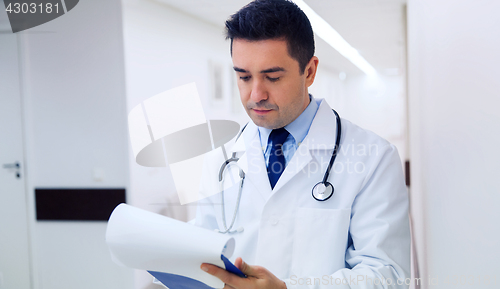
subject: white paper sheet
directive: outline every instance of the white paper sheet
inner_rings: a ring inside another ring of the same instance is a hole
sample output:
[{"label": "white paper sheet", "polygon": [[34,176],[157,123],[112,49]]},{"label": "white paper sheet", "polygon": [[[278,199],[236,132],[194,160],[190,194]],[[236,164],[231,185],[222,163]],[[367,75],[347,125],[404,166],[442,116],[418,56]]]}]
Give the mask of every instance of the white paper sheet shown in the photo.
[{"label": "white paper sheet", "polygon": [[121,204],[115,208],[109,220],[106,233],[106,240],[113,259],[116,263],[131,268],[170,273],[184,276],[198,280],[214,288],[224,288],[223,282],[200,269],[201,263],[210,263],[225,269],[224,263],[221,259],[221,253],[229,259],[234,251],[235,240],[227,235],[221,234],[170,218],[124,204]]}]

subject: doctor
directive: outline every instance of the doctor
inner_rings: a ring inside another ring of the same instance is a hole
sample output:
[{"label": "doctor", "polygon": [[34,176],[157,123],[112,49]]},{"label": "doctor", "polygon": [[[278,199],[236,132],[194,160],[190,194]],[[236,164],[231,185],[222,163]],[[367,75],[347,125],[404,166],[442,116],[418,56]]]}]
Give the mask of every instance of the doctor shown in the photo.
[{"label": "doctor", "polygon": [[[245,173],[240,203],[237,209],[238,184],[224,191],[224,211],[229,226],[234,211],[238,210],[231,235],[236,240],[235,263],[249,278],[241,278],[213,265],[201,264],[202,269],[219,278],[226,284],[225,288],[408,288],[410,274],[410,239],[408,215],[408,198],[399,157],[395,147],[375,134],[359,127],[345,119],[341,119],[340,148],[327,181],[334,186],[334,194],[325,201],[318,201],[311,194],[312,188],[323,179],[333,152],[338,132],[335,114],[326,102],[309,94],[308,87],[313,84],[319,62],[314,53],[314,38],[310,22],[302,11],[293,3],[285,0],[257,0],[244,7],[226,22],[227,38],[231,39],[231,52],[242,103],[251,120],[228,151],[238,158],[237,164]],[[225,230],[222,218],[221,193],[199,202],[195,224],[214,230]],[[221,161],[215,159],[206,164],[206,187],[217,186]]]}]

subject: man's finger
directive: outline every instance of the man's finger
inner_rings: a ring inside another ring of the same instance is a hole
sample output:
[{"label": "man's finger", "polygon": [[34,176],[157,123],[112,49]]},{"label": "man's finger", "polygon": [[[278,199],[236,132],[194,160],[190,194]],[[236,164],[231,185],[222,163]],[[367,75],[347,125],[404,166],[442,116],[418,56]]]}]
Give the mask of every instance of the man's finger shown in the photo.
[{"label": "man's finger", "polygon": [[253,266],[249,265],[243,261],[241,257],[238,257],[235,261],[235,266],[246,275],[249,276],[257,276],[257,273]]},{"label": "man's finger", "polygon": [[240,269],[241,272],[242,270],[242,265],[243,261],[241,257],[237,257],[239,258],[236,258],[234,265],[239,269]]},{"label": "man's finger", "polygon": [[237,285],[241,282],[240,277],[214,265],[210,264],[203,263],[201,266],[201,269],[214,276],[218,278],[223,282],[228,285],[234,287],[240,287]]}]

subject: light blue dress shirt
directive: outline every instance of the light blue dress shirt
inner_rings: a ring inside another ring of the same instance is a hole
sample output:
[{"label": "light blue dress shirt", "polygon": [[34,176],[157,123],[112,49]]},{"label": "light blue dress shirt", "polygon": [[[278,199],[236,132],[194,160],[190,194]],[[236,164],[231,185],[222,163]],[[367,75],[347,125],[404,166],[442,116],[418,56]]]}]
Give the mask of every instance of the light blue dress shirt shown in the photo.
[{"label": "light blue dress shirt", "polygon": [[[292,122],[284,127],[290,134],[285,141],[283,145],[283,151],[285,158],[285,166],[289,163],[301,142],[303,141],[307,134],[321,102],[321,100],[315,100],[310,94],[310,103],[302,113]],[[273,129],[262,128],[264,127],[258,127],[259,134],[261,145],[264,155],[265,161],[267,167],[269,160],[269,156],[271,149],[271,143],[268,143],[268,138]]]}]

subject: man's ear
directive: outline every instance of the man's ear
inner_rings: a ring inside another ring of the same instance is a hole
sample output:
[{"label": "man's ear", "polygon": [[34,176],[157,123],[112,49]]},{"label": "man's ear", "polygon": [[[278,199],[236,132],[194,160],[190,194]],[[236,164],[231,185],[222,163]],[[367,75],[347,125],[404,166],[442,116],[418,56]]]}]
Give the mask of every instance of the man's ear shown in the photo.
[{"label": "man's ear", "polygon": [[306,66],[304,73],[306,77],[305,81],[306,87],[308,87],[312,85],[314,81],[316,74],[319,62],[319,61],[318,57],[314,56],[310,59],[310,60],[308,64]]}]

